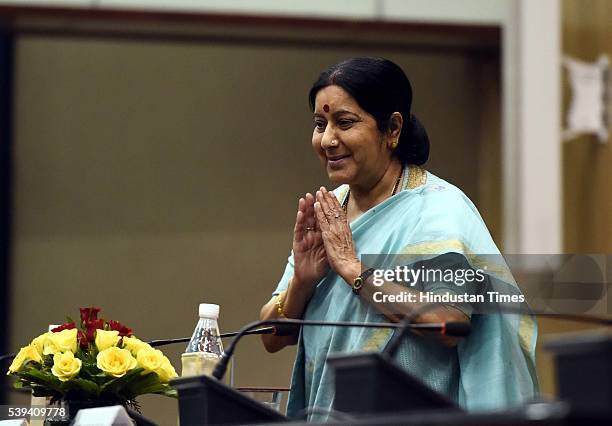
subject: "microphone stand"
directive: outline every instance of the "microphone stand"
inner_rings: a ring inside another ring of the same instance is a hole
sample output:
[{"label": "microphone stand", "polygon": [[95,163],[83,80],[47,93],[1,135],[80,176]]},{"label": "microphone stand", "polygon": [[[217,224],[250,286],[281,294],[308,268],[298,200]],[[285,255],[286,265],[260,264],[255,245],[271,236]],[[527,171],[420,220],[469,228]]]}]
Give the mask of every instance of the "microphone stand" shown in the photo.
[{"label": "microphone stand", "polygon": [[[342,321],[334,322],[307,320],[279,319],[270,320],[256,321],[246,325],[239,330],[218,361],[211,377],[206,375],[187,377],[174,379],[170,384],[179,392],[179,410],[181,422],[190,425],[253,423],[258,422],[287,421],[285,417],[247,397],[234,389],[225,385],[221,380],[225,373],[229,362],[241,337],[261,326],[273,326],[276,336],[295,334],[295,327],[304,326],[336,326],[395,329],[406,325],[395,323],[359,323]],[[447,324],[417,324],[415,328],[443,331]],[[422,390],[427,393],[427,388]]]}]

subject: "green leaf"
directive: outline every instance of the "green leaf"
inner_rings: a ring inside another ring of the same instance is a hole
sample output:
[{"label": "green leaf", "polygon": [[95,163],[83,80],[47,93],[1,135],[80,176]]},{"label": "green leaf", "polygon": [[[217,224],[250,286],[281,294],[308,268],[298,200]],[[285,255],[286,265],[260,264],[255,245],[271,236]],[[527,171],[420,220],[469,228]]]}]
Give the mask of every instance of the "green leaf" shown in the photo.
[{"label": "green leaf", "polygon": [[95,380],[96,377],[102,377],[105,375],[94,365],[88,364],[84,362],[83,361],[80,373],[82,376],[91,380]]},{"label": "green leaf", "polygon": [[44,386],[58,390],[61,384],[59,380],[49,372],[40,371],[34,368],[29,368],[19,373],[19,377],[27,381],[43,385]]},{"label": "green leaf", "polygon": [[160,382],[158,374],[150,373],[132,382],[125,388],[124,392],[126,393],[127,397],[131,399],[137,396],[150,393],[159,394],[176,397],[176,393],[168,384]]},{"label": "green leaf", "polygon": [[136,368],[131,370],[123,376],[119,378],[115,378],[101,386],[100,393],[120,393],[121,389],[127,385],[130,382],[139,376],[142,371],[145,371],[141,368]]},{"label": "green leaf", "polygon": [[100,387],[94,382],[86,379],[80,378],[74,378],[62,383],[61,387],[63,391],[74,390],[80,390],[88,394],[99,396],[100,392]]}]

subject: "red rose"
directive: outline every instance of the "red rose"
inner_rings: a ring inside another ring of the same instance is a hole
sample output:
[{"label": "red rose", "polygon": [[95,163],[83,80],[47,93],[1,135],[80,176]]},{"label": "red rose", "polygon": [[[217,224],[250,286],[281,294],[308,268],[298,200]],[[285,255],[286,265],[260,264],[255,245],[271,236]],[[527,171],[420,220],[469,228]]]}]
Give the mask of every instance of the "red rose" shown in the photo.
[{"label": "red rose", "polygon": [[94,342],[95,340],[95,333],[96,329],[104,329],[104,320],[102,319],[95,319],[93,320],[85,323],[86,331],[86,337],[89,342]]},{"label": "red rose", "polygon": [[80,330],[78,332],[78,338],[80,347],[85,350],[88,348],[89,342],[86,335],[84,331]]},{"label": "red rose", "polygon": [[73,329],[75,328],[75,324],[72,322],[67,322],[65,323],[52,329],[51,331],[54,332],[60,332],[64,330]]},{"label": "red rose", "polygon": [[97,316],[100,311],[100,308],[92,307],[89,307],[85,308],[80,308],[80,312],[81,320],[84,323],[97,319]]},{"label": "red rose", "polygon": [[110,329],[118,331],[120,336],[128,336],[128,337],[132,335],[132,329],[131,329],[117,321],[113,320],[109,320],[108,323]]}]

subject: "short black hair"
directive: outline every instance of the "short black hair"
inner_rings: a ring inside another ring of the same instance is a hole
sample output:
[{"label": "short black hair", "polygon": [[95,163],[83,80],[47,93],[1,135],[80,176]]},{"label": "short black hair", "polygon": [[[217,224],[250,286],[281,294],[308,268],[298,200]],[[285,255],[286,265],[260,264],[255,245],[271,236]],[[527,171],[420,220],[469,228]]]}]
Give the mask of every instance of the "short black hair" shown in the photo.
[{"label": "short black hair", "polygon": [[394,152],[402,164],[423,165],[429,157],[429,140],[426,130],[419,120],[411,113],[412,95],[412,87],[408,78],[401,68],[391,61],[383,58],[365,57],[354,57],[331,66],[321,73],[311,88],[308,95],[310,107],[314,112],[316,95],[323,88],[333,85],[339,86],[355,99],[359,106],[374,117],[381,132],[389,130],[389,121],[392,113],[399,112],[402,116],[404,121],[398,145]]}]

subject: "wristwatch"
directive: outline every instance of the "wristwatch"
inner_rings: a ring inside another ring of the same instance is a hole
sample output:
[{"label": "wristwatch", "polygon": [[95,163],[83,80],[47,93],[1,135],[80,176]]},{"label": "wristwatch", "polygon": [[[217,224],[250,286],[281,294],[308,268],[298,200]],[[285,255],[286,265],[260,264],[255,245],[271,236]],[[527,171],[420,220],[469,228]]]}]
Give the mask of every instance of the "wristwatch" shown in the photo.
[{"label": "wristwatch", "polygon": [[374,273],[375,269],[373,268],[369,268],[364,271],[358,276],[354,279],[352,287],[352,291],[357,295],[358,295],[362,288],[365,281]]}]

